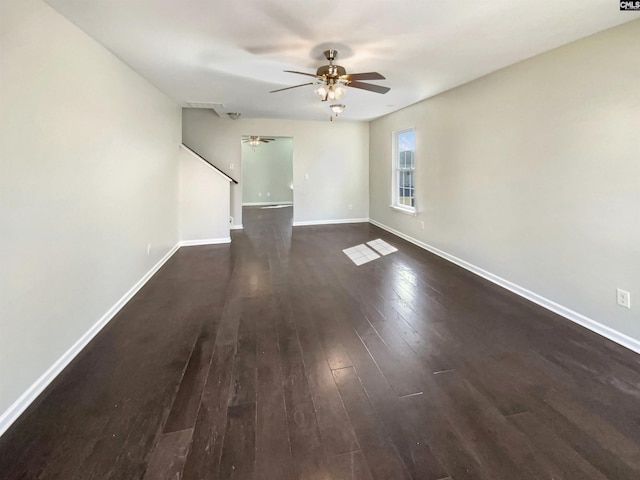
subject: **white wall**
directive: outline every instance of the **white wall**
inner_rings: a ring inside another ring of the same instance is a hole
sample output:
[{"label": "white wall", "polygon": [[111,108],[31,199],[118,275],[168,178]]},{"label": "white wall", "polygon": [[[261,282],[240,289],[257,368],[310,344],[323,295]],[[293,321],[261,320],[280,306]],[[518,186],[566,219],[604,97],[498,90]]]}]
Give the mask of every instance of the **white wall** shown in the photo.
[{"label": "white wall", "polygon": [[204,244],[214,242],[230,241],[230,224],[229,220],[230,204],[230,181],[212,167],[186,149],[181,148],[180,155],[179,219],[180,227],[180,241],[190,244]]},{"label": "white wall", "polygon": [[[546,53],[372,122],[370,132],[370,206],[372,219],[494,274],[628,336],[640,340],[640,92],[640,62],[631,45],[640,45],[640,21],[635,21]],[[417,205],[420,212],[415,218],[390,210],[391,131],[416,126]],[[616,306],[616,286],[632,292],[632,310]]]},{"label": "white wall", "polygon": [[[294,209],[294,222],[321,221],[368,218],[369,126],[364,122],[322,122],[268,119],[240,119],[235,121],[221,118],[211,111],[202,109],[183,109],[183,142],[192,148],[241,183],[232,187],[231,209],[235,224],[241,224],[242,215],[241,140],[242,135],[249,135],[293,137],[293,176],[295,204]],[[230,164],[234,164],[234,169],[230,170]],[[306,181],[305,173],[310,177]]]},{"label": "white wall", "polygon": [[15,401],[171,249],[178,240],[177,201],[177,158],[181,132],[181,110],[167,97],[40,0],[3,1],[0,5],[0,72],[0,226],[0,417]]},{"label": "white wall", "polygon": [[242,170],[242,200],[244,205],[271,203],[277,203],[281,204],[293,202],[293,192],[292,188],[293,180],[293,139],[286,137],[268,137],[276,140],[253,147],[247,143],[242,143],[241,150]]}]

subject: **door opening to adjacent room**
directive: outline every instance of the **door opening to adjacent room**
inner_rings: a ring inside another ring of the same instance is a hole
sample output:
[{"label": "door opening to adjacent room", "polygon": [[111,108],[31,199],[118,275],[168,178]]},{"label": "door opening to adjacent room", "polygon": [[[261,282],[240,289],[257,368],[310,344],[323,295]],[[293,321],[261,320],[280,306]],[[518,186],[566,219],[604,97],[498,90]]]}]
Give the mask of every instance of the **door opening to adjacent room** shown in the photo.
[{"label": "door opening to adjacent room", "polygon": [[[287,217],[293,218],[294,191],[293,186],[293,137],[259,136],[251,134],[242,137],[242,149],[241,153],[242,167],[242,199],[243,211],[250,209],[267,211],[271,209],[286,209],[288,213]],[[256,215],[248,215],[252,217]]]}]

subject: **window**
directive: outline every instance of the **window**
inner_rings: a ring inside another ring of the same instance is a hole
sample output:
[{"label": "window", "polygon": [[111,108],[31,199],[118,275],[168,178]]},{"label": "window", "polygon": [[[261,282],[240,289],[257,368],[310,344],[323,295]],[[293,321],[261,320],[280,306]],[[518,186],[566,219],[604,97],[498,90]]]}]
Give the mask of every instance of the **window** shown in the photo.
[{"label": "window", "polygon": [[414,179],[415,157],[415,129],[411,128],[406,130],[398,131],[393,133],[393,166],[394,164],[392,189],[393,193],[392,207],[412,213],[415,213],[415,192]]}]

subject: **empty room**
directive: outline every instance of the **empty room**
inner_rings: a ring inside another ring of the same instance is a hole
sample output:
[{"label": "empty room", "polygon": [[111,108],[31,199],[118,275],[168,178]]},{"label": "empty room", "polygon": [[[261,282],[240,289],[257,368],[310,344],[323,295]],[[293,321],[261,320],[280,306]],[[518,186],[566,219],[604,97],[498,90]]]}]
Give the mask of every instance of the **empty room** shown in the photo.
[{"label": "empty room", "polygon": [[229,480],[633,480],[640,478],[640,57],[640,1],[433,0],[312,2],[273,0],[139,0],[0,0],[0,479]]}]

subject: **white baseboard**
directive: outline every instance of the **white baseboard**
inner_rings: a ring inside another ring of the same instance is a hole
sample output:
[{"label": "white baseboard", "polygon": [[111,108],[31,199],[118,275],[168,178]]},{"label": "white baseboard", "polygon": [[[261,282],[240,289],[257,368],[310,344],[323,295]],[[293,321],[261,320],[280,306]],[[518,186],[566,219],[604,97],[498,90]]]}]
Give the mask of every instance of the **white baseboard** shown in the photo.
[{"label": "white baseboard", "polygon": [[222,244],[231,243],[231,237],[224,237],[222,238],[207,239],[193,240],[184,240],[179,242],[179,247],[198,246],[207,245]]},{"label": "white baseboard", "polygon": [[323,225],[339,224],[358,223],[365,223],[371,221],[367,218],[355,218],[353,219],[348,219],[326,220],[302,221],[294,221],[293,226],[300,226]]},{"label": "white baseboard", "polygon": [[449,261],[508,290],[537,304],[557,314],[633,351],[640,354],[640,340],[631,337],[557,303],[527,289],[463,260],[405,234],[374,220],[369,220],[370,223],[379,227],[424,249]]},{"label": "white baseboard", "polygon": [[11,426],[28,407],[102,329],[168,260],[179,248],[178,243],[159,261],[92,326],[27,389],[0,417],[0,436]]},{"label": "white baseboard", "polygon": [[231,228],[231,230],[239,230],[243,229],[243,225],[241,224],[237,224],[239,225],[233,225]]},{"label": "white baseboard", "polygon": [[242,203],[242,206],[259,206],[278,205],[293,205],[293,201],[278,201],[280,202],[275,201],[277,202],[252,202]]}]

